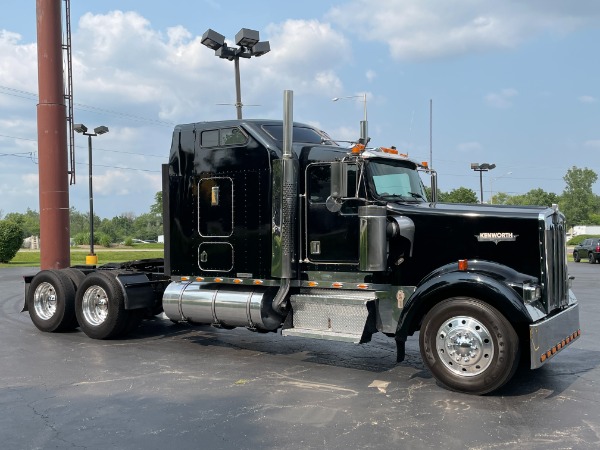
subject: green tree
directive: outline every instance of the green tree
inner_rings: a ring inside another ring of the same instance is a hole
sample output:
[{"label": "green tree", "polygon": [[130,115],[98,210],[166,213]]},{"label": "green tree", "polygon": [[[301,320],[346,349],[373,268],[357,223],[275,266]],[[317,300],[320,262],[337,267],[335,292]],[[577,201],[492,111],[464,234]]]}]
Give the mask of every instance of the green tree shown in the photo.
[{"label": "green tree", "polygon": [[162,234],[162,223],[157,216],[151,213],[147,213],[141,215],[135,219],[134,224],[135,236],[140,239],[145,240],[157,240],[159,234]]},{"label": "green tree", "polygon": [[17,224],[22,228],[23,238],[34,235],[39,237],[40,233],[40,220],[39,213],[35,211],[28,208],[25,213],[10,213],[5,216],[5,220],[9,220]]},{"label": "green tree", "polygon": [[150,213],[160,218],[161,224],[162,222],[163,208],[163,200],[162,191],[157,191],[154,196],[155,202],[151,205],[150,209]]},{"label": "green tree", "polygon": [[535,188],[524,194],[511,196],[504,193],[499,193],[493,196],[492,203],[496,204],[513,205],[521,206],[532,205],[550,206],[553,204],[558,204],[560,199],[558,195],[553,193],[547,192],[540,188]]},{"label": "green tree", "polygon": [[[89,220],[89,212],[81,212],[77,210],[72,206],[70,209],[70,232],[71,236],[84,232],[89,232],[90,227]],[[101,223],[101,218],[94,213],[94,228],[98,229]]]},{"label": "green tree", "polygon": [[23,240],[23,229],[19,224],[10,220],[0,220],[0,263],[8,263],[15,256],[22,244]]},{"label": "green tree", "polygon": [[497,192],[499,193],[494,194],[491,199],[491,203],[495,205],[504,205],[513,204],[515,203],[511,203],[513,196],[511,196],[507,194],[502,192]]},{"label": "green tree", "polygon": [[441,191],[438,196],[438,201],[446,203],[477,203],[478,199],[477,194],[471,189],[463,187],[459,187],[447,193]]},{"label": "green tree", "polygon": [[565,214],[569,226],[582,225],[587,223],[591,215],[596,212],[598,205],[598,197],[592,191],[592,185],[598,180],[598,176],[592,169],[584,168],[582,169],[574,166],[567,171],[563,179],[566,185],[559,203],[561,211]]}]

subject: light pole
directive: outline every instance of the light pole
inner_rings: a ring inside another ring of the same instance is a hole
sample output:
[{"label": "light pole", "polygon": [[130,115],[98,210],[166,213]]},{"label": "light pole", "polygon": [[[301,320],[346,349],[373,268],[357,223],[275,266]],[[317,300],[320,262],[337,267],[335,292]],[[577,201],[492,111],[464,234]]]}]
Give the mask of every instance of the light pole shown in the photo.
[{"label": "light pole", "polygon": [[490,204],[493,204],[493,182],[497,180],[512,174],[512,171],[510,171],[498,177],[492,178],[490,178]]},{"label": "light pole", "polygon": [[88,138],[88,148],[89,170],[89,205],[90,239],[90,254],[86,258],[86,264],[91,265],[97,265],[98,259],[94,252],[94,228],[93,219],[94,215],[93,210],[93,198],[92,175],[92,137],[104,134],[110,132],[107,126],[99,126],[95,128],[93,133],[87,133],[88,128],[82,124],[75,124],[74,127],[75,131],[89,137]]},{"label": "light pole", "polygon": [[342,97],[336,97],[331,100],[335,102],[344,99],[348,99],[361,98],[363,102],[364,110],[364,117],[360,124],[360,138],[363,145],[367,144],[369,139],[368,136],[368,132],[367,109],[367,97],[366,92],[361,95],[348,96]]},{"label": "light pole", "polygon": [[495,164],[483,163],[482,164],[476,163],[471,163],[471,169],[477,172],[479,172],[480,178],[480,203],[483,203],[483,190],[482,173],[493,169],[497,166]]},{"label": "light pole", "polygon": [[239,58],[250,58],[254,56],[258,57],[270,52],[270,46],[269,41],[259,41],[259,31],[243,28],[235,35],[235,40],[239,48],[229,47],[225,41],[224,36],[209,28],[203,35],[201,43],[207,47],[215,51],[215,55],[222,59],[226,59],[230,61],[234,61],[236,96],[236,108],[238,121],[242,119],[242,108],[240,79]]}]

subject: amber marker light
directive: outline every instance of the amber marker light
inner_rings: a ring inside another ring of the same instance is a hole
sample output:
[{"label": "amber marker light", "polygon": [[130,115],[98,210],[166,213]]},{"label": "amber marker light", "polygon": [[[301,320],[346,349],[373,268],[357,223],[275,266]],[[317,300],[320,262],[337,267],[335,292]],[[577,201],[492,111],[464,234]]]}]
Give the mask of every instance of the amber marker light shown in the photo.
[{"label": "amber marker light", "polygon": [[319,283],[314,281],[309,281],[308,284],[309,287],[314,287],[318,286]]},{"label": "amber marker light", "polygon": [[366,289],[370,286],[367,284],[359,284],[358,283],[357,288],[362,289]]},{"label": "amber marker light", "polygon": [[222,282],[223,280],[223,278],[215,278],[214,281],[218,283]]},{"label": "amber marker light", "polygon": [[343,287],[343,283],[338,282],[334,282],[333,284],[332,282],[332,287],[335,288],[339,288]]},{"label": "amber marker light", "polygon": [[235,279],[233,280],[234,284],[239,284],[243,282],[243,280],[239,279]]},{"label": "amber marker light", "polygon": [[204,281],[204,278],[203,277],[197,277],[194,279],[198,282],[200,282]]},{"label": "amber marker light", "polygon": [[356,154],[358,154],[365,150],[365,146],[361,144],[357,144],[353,146],[351,150],[351,153]]},{"label": "amber marker light", "polygon": [[468,260],[464,259],[458,261],[458,270],[461,271],[467,271],[468,269]]},{"label": "amber marker light", "polygon": [[189,281],[190,279],[191,278],[187,276],[183,276],[179,279],[181,279],[181,281]]},{"label": "amber marker light", "polygon": [[257,280],[259,279],[253,281],[254,286],[255,285],[261,285],[265,282],[262,280]]}]

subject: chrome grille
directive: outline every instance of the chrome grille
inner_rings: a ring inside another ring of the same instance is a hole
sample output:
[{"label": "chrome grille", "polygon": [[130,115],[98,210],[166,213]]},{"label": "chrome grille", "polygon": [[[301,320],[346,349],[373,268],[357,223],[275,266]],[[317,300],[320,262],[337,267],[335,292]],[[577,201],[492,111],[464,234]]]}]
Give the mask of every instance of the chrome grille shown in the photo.
[{"label": "chrome grille", "polygon": [[566,248],[566,234],[564,216],[557,211],[545,218],[544,237],[544,251],[543,274],[544,296],[548,314],[555,309],[568,305],[568,278]]}]

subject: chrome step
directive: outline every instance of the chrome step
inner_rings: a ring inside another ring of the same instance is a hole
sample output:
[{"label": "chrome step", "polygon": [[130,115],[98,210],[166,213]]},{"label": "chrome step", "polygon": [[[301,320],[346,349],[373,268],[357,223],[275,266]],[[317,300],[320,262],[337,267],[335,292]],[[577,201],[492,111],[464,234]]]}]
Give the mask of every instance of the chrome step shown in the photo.
[{"label": "chrome step", "polygon": [[292,327],[282,329],[282,336],[294,336],[359,343],[363,334],[368,315],[367,302],[375,300],[375,292],[350,292],[343,294],[337,292],[333,294],[305,294],[291,295],[290,300],[292,307]]}]

